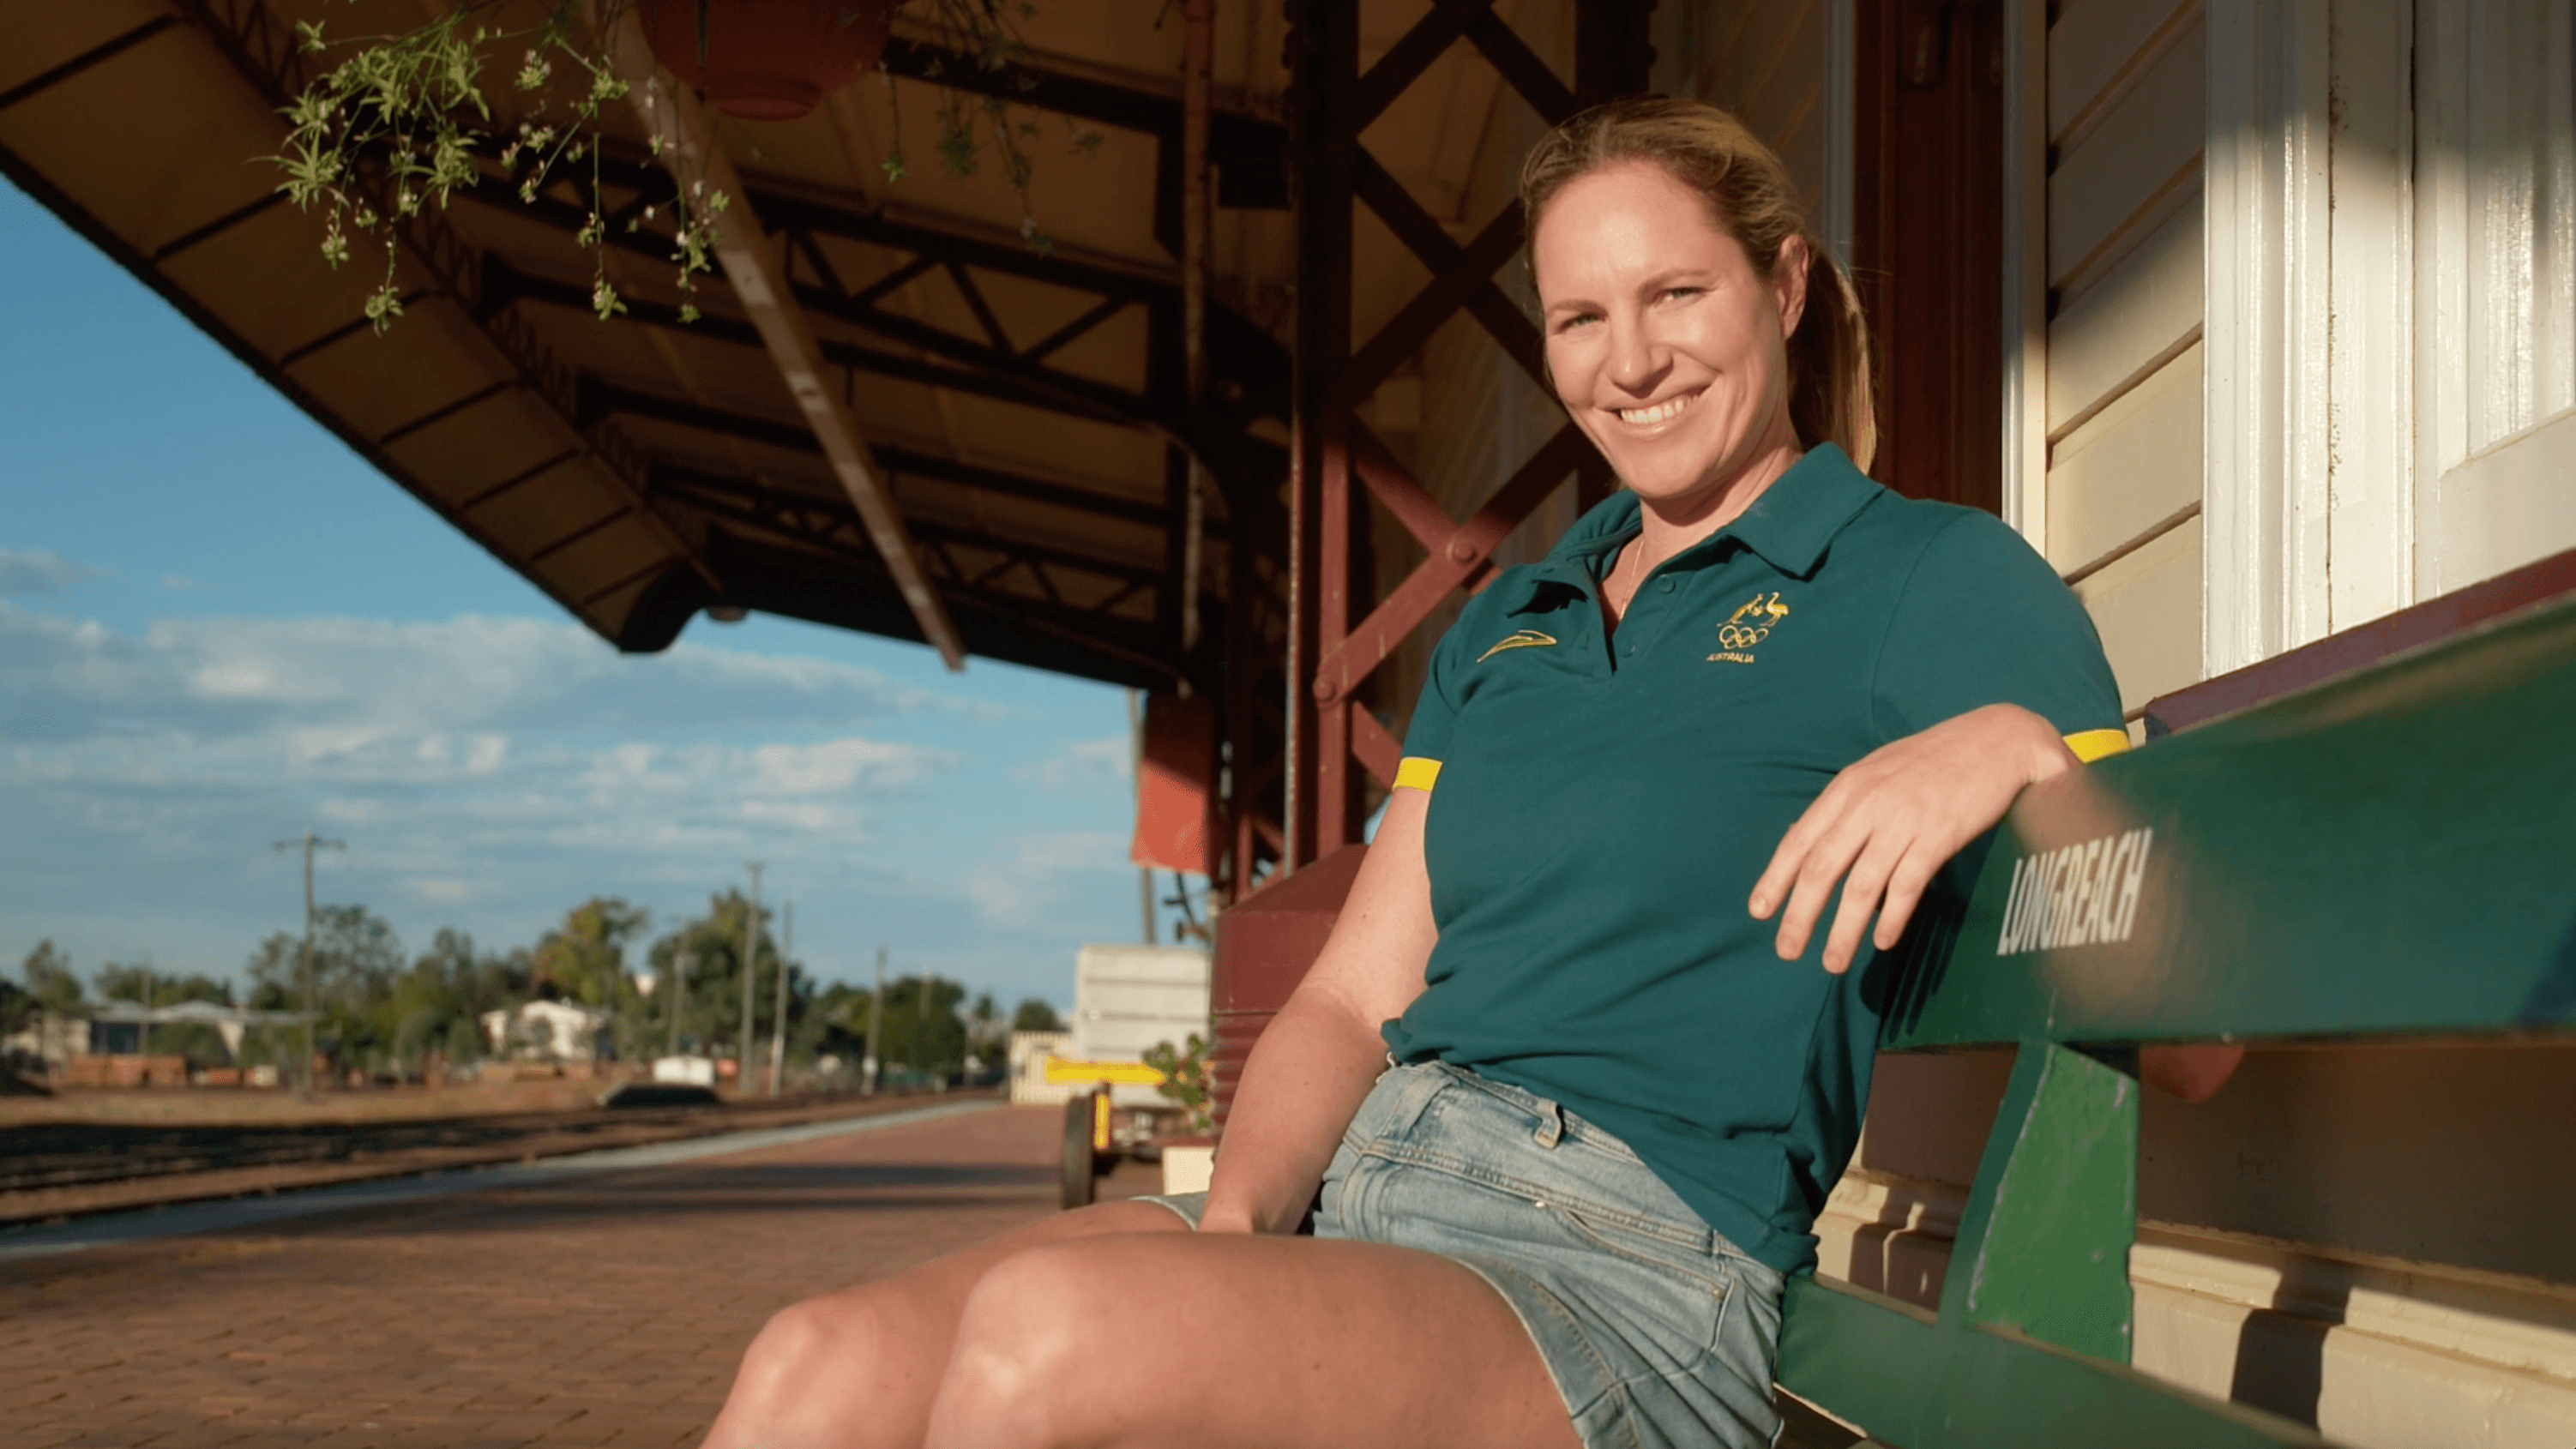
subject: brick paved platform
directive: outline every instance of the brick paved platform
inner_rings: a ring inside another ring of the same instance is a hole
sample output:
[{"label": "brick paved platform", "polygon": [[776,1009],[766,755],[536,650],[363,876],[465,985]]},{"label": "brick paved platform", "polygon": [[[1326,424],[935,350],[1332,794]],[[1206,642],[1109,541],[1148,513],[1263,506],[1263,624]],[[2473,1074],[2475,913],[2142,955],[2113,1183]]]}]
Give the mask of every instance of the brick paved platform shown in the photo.
[{"label": "brick paved platform", "polygon": [[[660,1167],[448,1196],[210,1235],[114,1246],[0,1266],[0,1436],[14,1449],[310,1445],[348,1446],[692,1445],[712,1418],[747,1340],[773,1310],[817,1290],[878,1277],[1055,1209],[1058,1110],[997,1108],[942,1120]],[[1155,1189],[1151,1169],[1131,1163],[1103,1188],[1110,1197]]]}]

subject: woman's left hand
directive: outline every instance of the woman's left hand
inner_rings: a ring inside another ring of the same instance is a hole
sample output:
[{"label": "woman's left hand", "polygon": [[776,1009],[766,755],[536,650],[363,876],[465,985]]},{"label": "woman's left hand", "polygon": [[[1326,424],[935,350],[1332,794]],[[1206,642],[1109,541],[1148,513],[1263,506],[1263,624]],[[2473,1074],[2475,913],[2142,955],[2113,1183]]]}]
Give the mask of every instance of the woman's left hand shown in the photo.
[{"label": "woman's left hand", "polygon": [[1821,960],[1826,970],[1847,971],[1874,910],[1880,920],[1873,939],[1881,951],[1897,945],[1925,889],[1956,852],[2000,821],[2022,789],[2079,764],[2048,721],[2017,705],[1989,705],[1881,747],[1844,769],[1791,827],[1753,889],[1749,909],[1757,920],[1781,913],[1775,948],[1784,961],[1801,957],[1838,881],[1845,884]]}]

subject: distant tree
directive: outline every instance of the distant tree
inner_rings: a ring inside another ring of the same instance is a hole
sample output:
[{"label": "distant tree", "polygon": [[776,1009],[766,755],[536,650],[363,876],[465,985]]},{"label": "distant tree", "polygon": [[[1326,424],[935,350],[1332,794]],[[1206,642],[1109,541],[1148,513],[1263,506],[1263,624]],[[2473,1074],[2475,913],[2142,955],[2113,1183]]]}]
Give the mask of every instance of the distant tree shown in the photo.
[{"label": "distant tree", "polygon": [[965,1015],[970,1049],[978,1054],[989,1057],[1005,1040],[1007,1033],[994,997],[987,991],[978,994]]},{"label": "distant tree", "polygon": [[921,977],[911,976],[887,983],[883,1019],[885,1040],[877,1046],[877,1057],[888,1068],[911,1070],[936,1075],[953,1075],[961,1070],[967,1046],[967,1026],[958,1010],[966,997],[963,986],[940,978],[926,984]]},{"label": "distant tree", "polygon": [[448,1061],[455,1064],[478,1062],[484,1054],[485,1040],[478,1021],[459,1018],[452,1021],[447,1025],[443,1050]]},{"label": "distant tree", "polygon": [[[741,1047],[742,949],[750,903],[740,891],[729,890],[711,897],[707,912],[652,942],[645,959],[657,982],[650,998],[634,993],[623,1001],[616,1029],[621,1053],[657,1054],[667,1048],[672,1004],[684,995],[683,1044],[718,1054],[735,1054]],[[764,906],[758,939],[759,971],[754,983],[761,1044],[766,1045],[779,959],[776,942],[766,927],[770,912]],[[794,963],[789,963],[791,994],[791,1038],[797,1012],[812,999],[812,987]],[[689,959],[684,990],[674,990],[674,965],[683,954]]]},{"label": "distant tree", "polygon": [[1013,1031],[1052,1032],[1064,1030],[1055,1009],[1046,1001],[1036,998],[1023,999],[1014,1012],[1012,1024]]},{"label": "distant tree", "polygon": [[647,928],[651,913],[617,898],[596,897],[568,911],[564,924],[548,932],[533,952],[537,988],[541,995],[549,991],[589,1007],[614,1008],[625,977],[625,946]]},{"label": "distant tree", "polygon": [[533,969],[529,953],[522,950],[505,955],[478,952],[471,936],[451,928],[440,928],[430,946],[393,985],[383,1017],[391,1023],[388,1035],[391,1062],[397,1074],[407,1079],[424,1070],[429,1052],[438,1051],[453,1065],[479,1060],[483,1052],[480,1019],[483,1013],[523,1002],[532,987]]},{"label": "distant tree", "polygon": [[871,992],[843,982],[836,982],[815,992],[804,1004],[801,1011],[791,1013],[790,1059],[811,1062],[826,1054],[836,1057],[851,1071],[865,1054]]},{"label": "distant tree", "polygon": [[[319,906],[314,917],[313,965],[316,1048],[338,1066],[382,1070],[393,1066],[392,1052],[400,1021],[391,1015],[396,985],[404,970],[402,948],[393,927],[361,904]],[[264,940],[248,960],[253,1008],[301,1010],[304,1004],[301,976],[301,938],[279,931]]]},{"label": "distant tree", "polygon": [[83,1003],[83,988],[69,956],[59,950],[48,937],[40,941],[24,960],[21,968],[28,995],[36,1008],[63,1011],[77,1010]]},{"label": "distant tree", "polygon": [[196,1000],[227,1006],[235,1004],[232,983],[201,974],[176,974],[156,972],[148,967],[107,963],[95,972],[94,983],[102,1000],[147,1001],[159,1008]]}]

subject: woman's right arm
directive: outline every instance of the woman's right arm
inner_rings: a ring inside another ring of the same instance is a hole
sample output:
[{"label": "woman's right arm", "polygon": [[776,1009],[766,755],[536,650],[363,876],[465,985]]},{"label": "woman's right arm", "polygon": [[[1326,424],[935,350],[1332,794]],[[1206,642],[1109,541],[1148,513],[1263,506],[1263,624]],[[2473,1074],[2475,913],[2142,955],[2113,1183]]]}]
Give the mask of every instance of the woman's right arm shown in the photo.
[{"label": "woman's right arm", "polygon": [[1259,1038],[1237,1091],[1201,1225],[1202,1232],[1288,1232],[1308,1207],[1339,1139],[1385,1064],[1380,1024],[1401,1014],[1423,987],[1423,972],[1436,937],[1423,849],[1423,828],[1430,796],[1421,789],[1394,789],[1371,847],[1318,961]]}]

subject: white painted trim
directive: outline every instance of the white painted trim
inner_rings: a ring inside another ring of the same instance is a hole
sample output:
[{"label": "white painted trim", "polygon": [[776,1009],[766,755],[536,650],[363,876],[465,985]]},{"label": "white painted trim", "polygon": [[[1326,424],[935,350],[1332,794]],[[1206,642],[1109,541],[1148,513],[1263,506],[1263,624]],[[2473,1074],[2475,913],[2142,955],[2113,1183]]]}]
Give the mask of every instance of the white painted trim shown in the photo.
[{"label": "white painted trim", "polygon": [[2046,98],[2047,0],[2006,0],[2003,19],[2004,123],[2001,319],[2003,397],[2001,410],[2002,518],[2044,555],[2047,547],[2047,361],[2046,248],[2048,147]]},{"label": "white painted trim", "polygon": [[1826,244],[1846,270],[1850,269],[1854,234],[1856,151],[1857,30],[1856,0],[1828,0],[1826,7],[1826,48],[1823,105],[1823,184],[1821,227]]},{"label": "white painted trim", "polygon": [[2576,464],[2576,428],[2561,421],[2576,402],[2576,201],[2576,117],[2566,56],[2576,48],[2576,15],[2568,0],[2487,0],[2479,5],[2418,4],[2414,34],[2415,104],[2413,595],[2422,599],[2451,591],[2576,544],[2576,511],[2566,479]]},{"label": "white painted trim", "polygon": [[2414,0],[2332,0],[2330,316],[2328,383],[2331,429],[2327,539],[2328,629],[2344,630],[2401,608],[2414,601],[2414,375]]},{"label": "white painted trim", "polygon": [[2466,7],[2433,3],[2420,11],[2415,39],[2417,169],[2415,186],[2416,328],[2413,349],[2416,386],[2414,537],[2417,543],[2413,569],[2417,599],[2430,598],[2463,581],[2456,566],[2445,566],[2442,509],[2444,464],[2468,454],[2468,376],[2465,320],[2468,302],[2467,243],[2470,234],[2467,171],[2461,160],[2466,148]]},{"label": "white painted trim", "polygon": [[2253,663],[2328,633],[2327,548],[2330,415],[2327,382],[2330,339],[2329,0],[2211,0],[2207,14],[2204,444],[2203,669],[2210,676]]}]

